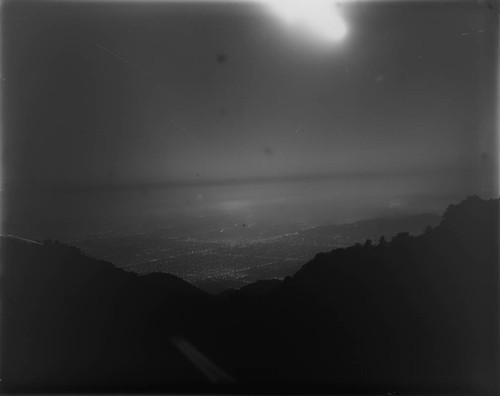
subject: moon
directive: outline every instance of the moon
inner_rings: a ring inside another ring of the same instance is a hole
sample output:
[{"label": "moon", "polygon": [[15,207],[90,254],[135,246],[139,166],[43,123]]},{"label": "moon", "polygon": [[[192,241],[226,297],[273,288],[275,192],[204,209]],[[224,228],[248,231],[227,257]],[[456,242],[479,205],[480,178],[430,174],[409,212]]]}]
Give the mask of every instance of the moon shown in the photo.
[{"label": "moon", "polygon": [[331,0],[263,0],[267,7],[286,23],[291,26],[301,27],[321,39],[334,42],[339,41],[345,37],[347,33],[347,26],[338,9]]}]

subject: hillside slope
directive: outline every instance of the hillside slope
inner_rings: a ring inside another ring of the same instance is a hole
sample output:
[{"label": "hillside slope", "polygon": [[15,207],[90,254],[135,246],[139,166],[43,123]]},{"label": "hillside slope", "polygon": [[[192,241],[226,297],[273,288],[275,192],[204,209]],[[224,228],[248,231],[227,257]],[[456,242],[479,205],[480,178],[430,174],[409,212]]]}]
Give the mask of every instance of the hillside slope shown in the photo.
[{"label": "hillside slope", "polygon": [[[210,296],[172,275],[156,274],[141,277],[115,268],[112,264],[84,257],[77,249],[54,243],[37,244],[10,238],[1,238],[2,270],[2,386],[5,391],[98,391],[271,392],[318,392],[341,393],[498,393],[498,354],[498,240],[499,200],[486,201],[472,197],[457,205],[450,205],[439,225],[416,238],[402,232],[386,244],[349,247],[320,254],[283,282],[262,282],[239,292]],[[223,378],[233,378],[237,384],[210,384],[211,379],[196,367],[186,350],[177,348],[174,341],[180,337],[190,342],[213,364],[225,371]]]},{"label": "hillside slope", "polygon": [[206,294],[173,275],[157,274],[141,277],[114,267],[111,263],[96,260],[82,255],[78,249],[57,243],[46,242],[40,245],[13,238],[1,238],[2,274],[1,290],[2,294],[2,383],[4,389],[22,391],[85,389],[103,389],[133,386],[159,386],[164,383],[195,382],[205,380],[169,341],[169,337],[179,333],[182,320],[177,306],[181,304],[186,310]]},{"label": "hillside slope", "polygon": [[416,238],[402,233],[385,245],[352,247],[319,254],[279,287],[263,297],[234,296],[195,316],[198,321],[193,328],[211,318],[209,326],[202,335],[192,332],[223,367],[231,367],[231,375],[252,384],[258,379],[276,384],[277,389],[312,391],[311,384],[326,383],[333,392],[458,392],[473,393],[496,392],[498,388],[498,290],[498,200],[485,201],[472,197],[458,205],[449,207],[440,225]]}]

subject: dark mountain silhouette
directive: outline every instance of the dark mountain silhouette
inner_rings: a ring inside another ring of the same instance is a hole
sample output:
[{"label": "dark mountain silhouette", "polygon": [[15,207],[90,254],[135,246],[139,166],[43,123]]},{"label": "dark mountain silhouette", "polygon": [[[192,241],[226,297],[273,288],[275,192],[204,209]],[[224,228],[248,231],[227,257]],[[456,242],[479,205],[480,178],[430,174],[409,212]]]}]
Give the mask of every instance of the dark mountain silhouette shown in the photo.
[{"label": "dark mountain silhouette", "polygon": [[281,281],[276,279],[270,279],[268,280],[260,280],[245,286],[234,292],[238,295],[243,295],[250,296],[265,295],[276,289],[277,287],[281,285]]},{"label": "dark mountain silhouette", "polygon": [[403,230],[411,234],[421,234],[427,226],[436,226],[441,221],[441,217],[435,214],[425,213],[424,214],[400,216],[392,216],[360,221],[351,223],[327,225],[316,227],[301,231],[301,235],[306,238],[316,241],[324,241],[330,243],[334,241],[342,242],[347,234],[351,241],[362,238],[369,238],[375,241],[383,235],[390,237]]},{"label": "dark mountain silhouette", "polygon": [[141,277],[115,268],[112,264],[83,256],[77,249],[54,243],[35,244],[10,238],[2,238],[2,388],[8,392],[53,391],[110,391],[245,392],[412,393],[498,393],[499,351],[498,323],[499,201],[471,197],[457,205],[450,205],[439,225],[418,236],[400,233],[384,243],[367,243],[319,254],[296,273],[282,282],[260,282],[240,290],[216,296],[208,295],[172,275],[156,274]]},{"label": "dark mountain silhouette", "polygon": [[178,333],[181,321],[181,312],[176,308],[181,297],[183,307],[188,310],[192,300],[205,294],[186,282],[171,275],[158,274],[140,277],[133,273],[118,269],[108,262],[96,260],[83,256],[78,249],[49,241],[40,246],[11,238],[2,238],[1,250],[3,267],[2,280],[2,384],[8,389],[28,391],[44,389],[59,390],[95,388],[100,389],[154,385],[162,382],[163,374],[168,372],[168,382],[198,381],[204,379],[171,343],[163,341]]},{"label": "dark mountain silhouette", "polygon": [[140,280],[142,284],[161,290],[165,293],[172,294],[199,295],[206,294],[204,292],[194,286],[174,275],[166,273],[155,272],[150,274],[140,276]]},{"label": "dark mountain silhouette", "polygon": [[230,296],[261,296],[269,293],[277,288],[281,285],[282,281],[275,279],[269,279],[267,280],[260,280],[244,286],[239,289],[230,288],[216,295],[220,299],[227,298]]}]

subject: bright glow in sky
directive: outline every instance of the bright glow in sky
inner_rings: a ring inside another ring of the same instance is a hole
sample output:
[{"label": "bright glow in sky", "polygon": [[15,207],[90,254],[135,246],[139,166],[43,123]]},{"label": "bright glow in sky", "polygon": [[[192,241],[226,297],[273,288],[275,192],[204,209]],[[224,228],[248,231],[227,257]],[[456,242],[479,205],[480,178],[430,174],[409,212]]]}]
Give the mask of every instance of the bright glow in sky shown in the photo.
[{"label": "bright glow in sky", "polygon": [[334,3],[330,0],[263,0],[267,6],[288,24],[292,26],[298,26],[306,29],[316,36],[331,41],[337,41],[342,39],[347,33],[347,26]]},{"label": "bright glow in sky", "polygon": [[382,210],[400,208],[417,213],[434,210],[472,194],[485,195],[497,190],[496,89],[498,33],[498,16],[486,2],[404,2],[328,0],[252,0],[145,2],[126,4],[125,0],[56,2],[9,1],[4,13],[2,101],[5,131],[2,136],[3,210],[3,222],[13,228],[8,232],[35,238],[52,236],[48,228],[75,230],[78,223],[104,224],[101,219],[109,217],[109,222],[136,222],[165,215],[182,220],[209,212],[252,213],[244,223],[363,218],[380,216]]}]

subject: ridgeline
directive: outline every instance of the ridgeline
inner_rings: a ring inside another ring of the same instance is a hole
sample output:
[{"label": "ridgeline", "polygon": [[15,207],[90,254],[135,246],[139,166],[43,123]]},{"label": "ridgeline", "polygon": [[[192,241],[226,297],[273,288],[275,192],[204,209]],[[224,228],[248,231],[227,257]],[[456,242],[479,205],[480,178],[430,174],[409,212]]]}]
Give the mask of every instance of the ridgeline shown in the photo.
[{"label": "ridgeline", "polygon": [[440,224],[417,236],[401,233],[389,241],[370,242],[319,254],[292,276],[282,281],[261,282],[215,296],[205,293],[179,278],[168,274],[137,275],[114,267],[111,263],[86,257],[78,249],[55,242],[36,243],[10,237],[1,237],[2,279],[1,384],[3,392],[185,392],[318,393],[499,393],[498,267],[499,261],[499,200],[481,200],[475,196],[447,209]]}]

